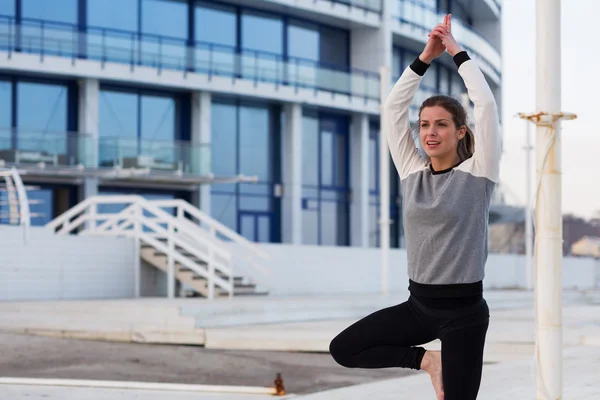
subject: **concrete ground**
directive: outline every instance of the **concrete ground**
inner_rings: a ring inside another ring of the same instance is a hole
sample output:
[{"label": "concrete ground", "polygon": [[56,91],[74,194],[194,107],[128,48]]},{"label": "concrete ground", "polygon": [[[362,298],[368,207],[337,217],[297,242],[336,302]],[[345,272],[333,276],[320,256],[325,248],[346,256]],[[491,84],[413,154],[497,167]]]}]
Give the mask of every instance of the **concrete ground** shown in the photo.
[{"label": "concrete ground", "polygon": [[[358,317],[387,303],[401,301],[403,294],[386,299],[364,296],[322,299],[307,298],[254,300],[247,303],[187,304],[194,304],[194,319],[182,318],[172,310],[163,309],[160,316],[148,314],[149,310],[161,310],[156,304],[144,303],[144,312],[133,313],[141,319],[136,326],[117,301],[111,305],[112,309],[94,313],[94,302],[84,303],[87,317],[79,319],[73,317],[75,309],[81,308],[82,304],[64,303],[70,311],[56,309],[61,304],[0,304],[0,329],[8,327],[11,332],[1,335],[0,376],[158,382],[265,387],[271,386],[276,373],[281,371],[289,396],[309,400],[363,399],[370,397],[380,400],[435,399],[428,376],[421,372],[394,370],[350,370],[337,366],[325,351],[329,340]],[[516,291],[488,291],[486,295],[492,315],[484,357],[485,365],[479,400],[535,399],[535,373],[534,364],[535,324],[532,293]],[[565,292],[563,297],[564,399],[600,399],[600,292]],[[16,384],[0,379],[0,400],[53,399],[118,400],[165,398],[165,389],[88,387],[84,390],[76,387],[48,386],[43,383]],[[198,341],[198,332],[202,333],[201,346],[189,346],[85,341],[63,338],[75,335],[107,340],[103,333],[109,328],[113,331],[123,328],[130,333],[113,336],[113,340],[142,339]],[[263,399],[273,396],[177,390],[168,392],[168,397],[176,400]],[[285,320],[277,321],[282,309],[292,304],[302,310],[295,322],[288,312]],[[58,337],[26,336],[15,334],[20,325],[26,327],[20,330]],[[438,341],[426,344],[427,348],[439,348]],[[119,309],[119,321],[115,320],[115,309]],[[322,318],[328,314],[337,319]]]}]

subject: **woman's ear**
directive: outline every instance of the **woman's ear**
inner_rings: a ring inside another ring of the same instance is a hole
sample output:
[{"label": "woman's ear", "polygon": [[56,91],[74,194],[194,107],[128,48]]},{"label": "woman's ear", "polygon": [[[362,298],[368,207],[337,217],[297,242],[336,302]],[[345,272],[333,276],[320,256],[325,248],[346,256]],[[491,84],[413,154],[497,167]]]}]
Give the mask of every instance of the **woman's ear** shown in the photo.
[{"label": "woman's ear", "polygon": [[464,138],[466,134],[467,130],[467,128],[464,124],[463,127],[462,125],[458,131],[458,140],[460,140]]}]

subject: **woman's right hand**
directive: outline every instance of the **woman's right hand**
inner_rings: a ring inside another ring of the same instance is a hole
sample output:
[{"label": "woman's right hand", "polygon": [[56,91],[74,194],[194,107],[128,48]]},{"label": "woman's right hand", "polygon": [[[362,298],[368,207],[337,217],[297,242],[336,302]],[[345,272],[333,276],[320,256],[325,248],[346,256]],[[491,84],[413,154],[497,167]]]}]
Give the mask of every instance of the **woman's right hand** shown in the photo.
[{"label": "woman's right hand", "polygon": [[441,39],[433,34],[435,29],[428,35],[429,39],[424,49],[418,58],[426,64],[430,64],[434,59],[440,57],[446,50],[446,46],[443,44]]}]

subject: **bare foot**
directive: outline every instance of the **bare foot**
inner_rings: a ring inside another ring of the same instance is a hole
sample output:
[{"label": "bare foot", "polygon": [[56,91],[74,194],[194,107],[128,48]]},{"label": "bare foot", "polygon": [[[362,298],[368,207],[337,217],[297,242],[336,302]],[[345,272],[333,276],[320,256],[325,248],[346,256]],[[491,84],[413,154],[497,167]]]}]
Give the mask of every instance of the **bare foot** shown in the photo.
[{"label": "bare foot", "polygon": [[429,373],[436,395],[436,400],[443,400],[444,396],[442,374],[441,351],[426,351],[421,363],[421,369]]}]

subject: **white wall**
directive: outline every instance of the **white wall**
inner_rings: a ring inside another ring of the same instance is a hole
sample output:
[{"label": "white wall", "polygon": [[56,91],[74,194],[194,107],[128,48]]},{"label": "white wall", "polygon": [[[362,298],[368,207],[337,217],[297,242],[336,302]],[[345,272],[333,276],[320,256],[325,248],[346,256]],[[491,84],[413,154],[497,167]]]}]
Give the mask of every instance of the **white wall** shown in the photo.
[{"label": "white wall", "polygon": [[[372,248],[352,248],[263,244],[262,246],[272,257],[269,265],[272,270],[272,294],[277,295],[376,293],[381,290],[381,268],[379,250]],[[517,255],[490,254],[486,266],[486,277],[483,284],[486,289],[502,289],[525,288],[525,257]],[[564,257],[563,262],[563,287],[567,289],[583,289],[600,288],[600,263],[588,258],[578,258]],[[404,249],[390,249],[389,285],[391,291],[406,291],[408,284],[406,254]]]},{"label": "white wall", "polygon": [[30,239],[27,245],[23,243],[22,228],[13,226],[0,226],[0,251],[2,255],[2,261],[0,265],[0,300],[84,299],[99,298],[118,298],[133,297],[133,270],[134,242],[127,238],[70,236],[56,236],[44,228],[33,227],[30,231]]}]

